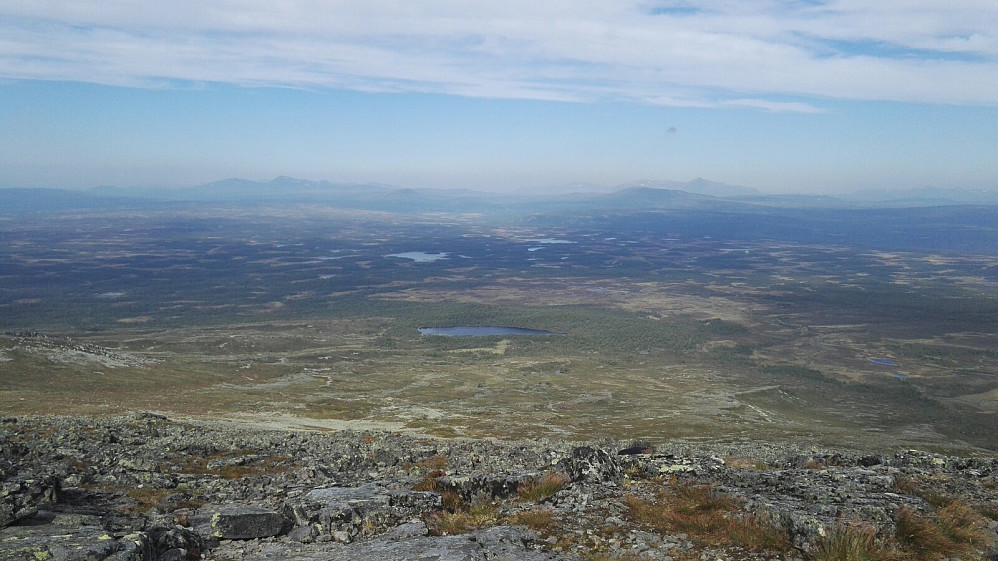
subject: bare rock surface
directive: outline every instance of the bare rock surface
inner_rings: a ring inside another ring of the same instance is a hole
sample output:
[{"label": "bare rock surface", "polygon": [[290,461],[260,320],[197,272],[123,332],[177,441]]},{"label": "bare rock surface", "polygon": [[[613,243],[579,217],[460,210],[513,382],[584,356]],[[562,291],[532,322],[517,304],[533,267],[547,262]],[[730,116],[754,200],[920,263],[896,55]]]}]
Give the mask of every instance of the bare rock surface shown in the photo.
[{"label": "bare rock surface", "polygon": [[[662,443],[655,447],[610,441],[597,442],[446,440],[392,432],[358,431],[316,432],[249,429],[231,425],[174,421],[151,413],[112,418],[50,417],[3,419],[0,430],[0,561],[115,560],[119,561],[396,559],[553,561],[579,559],[809,559],[824,537],[847,522],[886,535],[894,531],[900,512],[929,515],[954,502],[971,506],[980,525],[979,558],[996,554],[988,546],[998,525],[998,459],[992,456],[962,458],[909,450],[862,451],[801,449],[774,443]],[[637,504],[653,504],[663,512],[684,487],[727,498],[733,509],[719,516],[761,520],[787,537],[783,549],[736,545],[640,518]]]},{"label": "bare rock surface", "polygon": [[344,561],[367,561],[375,559],[385,561],[410,561],[414,559],[440,561],[574,561],[581,558],[573,555],[547,553],[530,548],[530,544],[537,541],[537,536],[521,527],[500,526],[466,534],[451,536],[415,536],[390,534],[367,541],[348,546],[340,544],[324,546],[311,545],[307,546],[282,544],[265,546],[254,552],[246,552],[242,558],[248,561],[322,561],[333,559]]}]

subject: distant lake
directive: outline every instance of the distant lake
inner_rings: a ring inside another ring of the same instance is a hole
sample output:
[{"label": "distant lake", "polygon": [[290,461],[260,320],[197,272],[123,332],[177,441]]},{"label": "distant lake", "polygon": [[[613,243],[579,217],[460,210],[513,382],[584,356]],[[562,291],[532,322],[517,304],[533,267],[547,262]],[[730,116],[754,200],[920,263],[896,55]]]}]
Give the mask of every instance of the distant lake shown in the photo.
[{"label": "distant lake", "polygon": [[470,336],[474,337],[481,336],[522,335],[548,335],[565,336],[565,333],[515,327],[495,326],[451,326],[449,327],[422,327],[418,329],[421,334],[426,335],[451,336]]},{"label": "distant lake", "polygon": [[888,366],[898,366],[895,362],[889,359],[883,358],[869,358],[870,361],[876,364]]},{"label": "distant lake", "polygon": [[574,241],[557,239],[553,238],[540,238],[536,239],[529,239],[524,241],[529,242],[544,244],[572,244],[577,243]]},{"label": "distant lake", "polygon": [[448,259],[448,253],[444,252],[430,253],[414,251],[412,252],[398,253],[385,255],[388,257],[394,257],[412,260],[416,262],[429,262],[442,259]]}]

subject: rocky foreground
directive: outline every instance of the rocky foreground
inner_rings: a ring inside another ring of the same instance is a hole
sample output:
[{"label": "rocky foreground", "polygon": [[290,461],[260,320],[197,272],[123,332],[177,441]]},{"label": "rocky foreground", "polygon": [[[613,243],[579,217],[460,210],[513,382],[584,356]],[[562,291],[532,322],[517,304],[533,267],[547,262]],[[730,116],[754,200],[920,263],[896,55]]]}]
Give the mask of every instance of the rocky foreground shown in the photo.
[{"label": "rocky foreground", "polygon": [[538,441],[443,440],[399,433],[266,431],[223,425],[173,421],[159,415],[139,414],[123,418],[6,418],[0,425],[0,560],[120,560],[179,561],[187,559],[312,560],[471,560],[898,559],[998,559],[994,546],[998,522],[998,458],[952,458],[912,450],[886,455],[806,451],[754,444],[681,445],[658,452],[643,444],[605,442],[584,444]]}]

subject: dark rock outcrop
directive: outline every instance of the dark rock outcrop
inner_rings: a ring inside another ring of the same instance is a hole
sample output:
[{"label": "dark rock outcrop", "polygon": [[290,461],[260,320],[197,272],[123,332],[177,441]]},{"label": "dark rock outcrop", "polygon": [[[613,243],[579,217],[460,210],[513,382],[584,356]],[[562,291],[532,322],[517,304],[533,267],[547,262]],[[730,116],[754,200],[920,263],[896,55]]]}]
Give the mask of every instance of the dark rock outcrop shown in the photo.
[{"label": "dark rock outcrop", "polygon": [[48,474],[49,475],[25,476],[15,476],[4,479],[0,486],[0,528],[17,521],[37,515],[40,505],[57,501],[60,485],[60,480],[56,475]]},{"label": "dark rock outcrop", "polygon": [[287,529],[289,522],[282,514],[272,509],[250,505],[229,504],[227,505],[208,505],[199,509],[193,521],[195,527],[203,534],[214,538],[234,540],[264,538],[277,536]]}]

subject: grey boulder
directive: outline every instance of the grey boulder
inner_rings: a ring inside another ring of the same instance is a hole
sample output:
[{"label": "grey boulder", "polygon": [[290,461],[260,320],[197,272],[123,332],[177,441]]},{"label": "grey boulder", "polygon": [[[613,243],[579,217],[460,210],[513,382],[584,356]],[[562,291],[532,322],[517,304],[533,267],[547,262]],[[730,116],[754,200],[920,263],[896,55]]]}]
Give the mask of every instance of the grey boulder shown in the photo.
[{"label": "grey boulder", "polygon": [[227,504],[229,505],[208,505],[199,509],[195,521],[196,528],[203,535],[220,539],[244,540],[271,537],[281,534],[288,527],[288,521],[281,513],[268,508],[250,505]]}]

